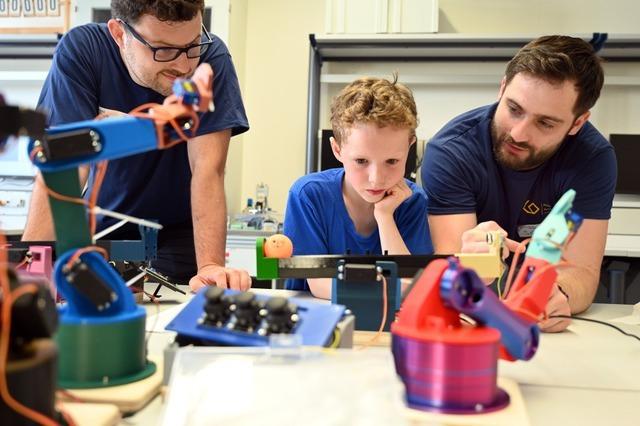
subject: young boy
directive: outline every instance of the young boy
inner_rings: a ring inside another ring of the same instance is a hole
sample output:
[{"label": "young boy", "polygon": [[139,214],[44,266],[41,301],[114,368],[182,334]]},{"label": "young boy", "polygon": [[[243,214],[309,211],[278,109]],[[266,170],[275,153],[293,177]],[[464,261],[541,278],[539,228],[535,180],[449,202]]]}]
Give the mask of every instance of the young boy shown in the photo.
[{"label": "young boy", "polygon": [[[395,81],[373,78],[362,78],[345,87],[333,102],[331,108],[331,121],[335,138],[331,139],[332,152],[344,167],[311,174],[298,179],[290,189],[284,224],[284,233],[293,241],[294,255],[351,254],[429,254],[433,251],[426,217],[427,197],[421,189],[403,177],[409,149],[416,139],[415,132],[418,122],[415,102],[409,89]],[[331,298],[331,279],[308,279],[308,286],[304,280],[288,280],[287,289],[310,290],[314,296],[327,299]]]}]

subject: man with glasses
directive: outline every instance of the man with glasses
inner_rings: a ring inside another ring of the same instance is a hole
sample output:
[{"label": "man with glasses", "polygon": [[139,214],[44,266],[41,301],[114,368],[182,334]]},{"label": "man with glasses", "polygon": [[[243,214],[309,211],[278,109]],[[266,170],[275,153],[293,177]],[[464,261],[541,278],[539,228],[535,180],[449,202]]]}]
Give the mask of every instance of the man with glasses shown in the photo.
[{"label": "man with glasses", "polygon": [[[202,114],[197,137],[169,149],[136,155],[110,162],[101,189],[98,206],[137,217],[155,219],[164,226],[158,236],[158,258],[152,266],[176,282],[188,282],[194,291],[206,284],[245,290],[251,286],[247,272],[224,267],[226,234],[226,207],[224,189],[224,170],[230,137],[248,131],[248,124],[235,71],[229,52],[222,41],[205,30],[202,21],[204,0],[111,0],[112,18],[107,24],[89,24],[74,28],[61,39],[38,103],[48,114],[48,124],[53,125],[91,119],[101,114],[125,113],[142,104],[150,102],[161,103],[171,92],[174,79],[189,77],[200,63],[209,63],[213,71],[213,96],[215,111]],[[28,220],[23,240],[48,240],[54,237],[45,189],[40,176],[36,181]],[[125,226],[109,235],[110,239],[139,239],[137,226]],[[116,222],[108,217],[98,217],[98,230],[105,229]],[[81,182],[93,182],[94,170],[80,170]]]}]

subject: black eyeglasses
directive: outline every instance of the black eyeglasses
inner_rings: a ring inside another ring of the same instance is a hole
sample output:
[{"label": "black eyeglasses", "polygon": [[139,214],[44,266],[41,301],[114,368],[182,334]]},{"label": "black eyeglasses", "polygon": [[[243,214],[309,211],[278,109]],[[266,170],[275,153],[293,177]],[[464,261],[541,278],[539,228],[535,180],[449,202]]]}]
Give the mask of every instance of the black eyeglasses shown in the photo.
[{"label": "black eyeglasses", "polygon": [[178,58],[182,53],[186,54],[187,58],[198,58],[206,52],[208,48],[213,42],[206,28],[202,24],[202,32],[206,35],[207,41],[197,44],[190,45],[184,48],[172,47],[155,47],[151,45],[132,27],[126,22],[122,20],[117,20],[123,24],[133,37],[150,49],[153,53],[154,60],[158,62],[169,62]]}]

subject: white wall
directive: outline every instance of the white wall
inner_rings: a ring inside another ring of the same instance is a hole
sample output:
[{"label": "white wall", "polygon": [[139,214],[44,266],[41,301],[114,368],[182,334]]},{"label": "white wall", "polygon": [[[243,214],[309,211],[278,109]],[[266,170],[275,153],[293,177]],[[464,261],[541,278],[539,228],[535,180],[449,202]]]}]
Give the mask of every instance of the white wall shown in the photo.
[{"label": "white wall", "polygon": [[[245,63],[247,31],[246,25],[247,15],[247,0],[233,0],[231,6],[229,24],[229,34],[228,47],[234,62],[240,85],[241,90],[246,97],[244,85],[246,80],[245,73]],[[241,204],[247,200],[242,200],[242,172],[243,156],[245,143],[244,134],[232,138],[229,147],[225,177],[225,190],[228,212],[232,214],[239,211]]]},{"label": "white wall", "polygon": [[[309,47],[308,34],[324,32],[324,1],[248,0],[246,28],[246,53],[244,59],[244,79],[242,83],[244,98],[251,129],[243,139],[241,172],[242,202],[248,197],[255,198],[255,186],[262,181],[270,186],[269,204],[282,213],[285,204],[288,188],[298,176],[304,174],[308,55]],[[242,205],[230,206],[230,211],[242,209]],[[227,179],[239,178],[228,173]],[[235,2],[232,1],[232,14]]]}]

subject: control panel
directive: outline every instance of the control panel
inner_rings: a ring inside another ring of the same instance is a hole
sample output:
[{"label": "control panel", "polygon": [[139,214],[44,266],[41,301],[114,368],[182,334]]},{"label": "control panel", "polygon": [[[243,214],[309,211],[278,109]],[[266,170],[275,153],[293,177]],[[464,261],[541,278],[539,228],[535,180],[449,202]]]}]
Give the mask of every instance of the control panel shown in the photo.
[{"label": "control panel", "polygon": [[273,335],[291,335],[297,337],[301,345],[324,346],[331,344],[336,327],[345,315],[345,306],[323,303],[313,299],[291,298],[258,294],[251,292],[239,292],[232,290],[224,290],[218,287],[208,287],[201,290],[167,326],[166,329],[177,332],[179,341],[208,345],[261,346],[269,346]]}]

